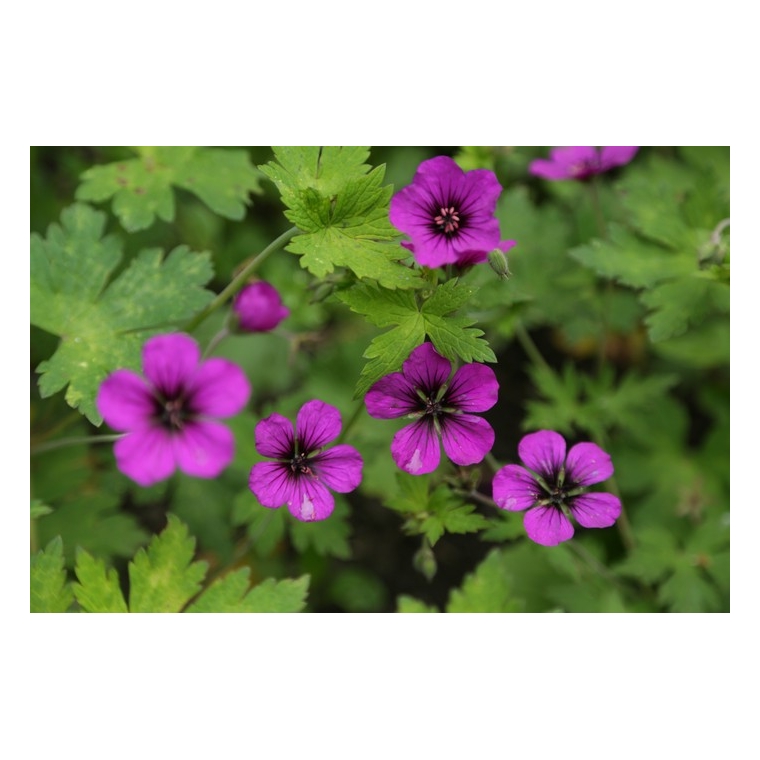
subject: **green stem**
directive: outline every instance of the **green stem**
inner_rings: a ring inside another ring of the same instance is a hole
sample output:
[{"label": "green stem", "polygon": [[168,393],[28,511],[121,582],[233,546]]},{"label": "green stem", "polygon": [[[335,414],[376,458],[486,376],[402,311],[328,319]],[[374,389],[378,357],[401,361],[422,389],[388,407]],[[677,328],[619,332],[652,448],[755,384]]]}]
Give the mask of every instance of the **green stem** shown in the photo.
[{"label": "green stem", "polygon": [[498,472],[502,467],[502,466],[495,458],[489,450],[485,457],[485,461],[491,469],[494,474]]},{"label": "green stem", "polygon": [[56,449],[70,446],[97,443],[110,443],[118,440],[123,437],[124,433],[101,436],[84,436],[60,439],[37,445],[39,446],[32,447],[31,452],[32,456]]},{"label": "green stem", "polygon": [[279,236],[254,258],[235,277],[216,297],[208,306],[191,320],[182,328],[183,332],[192,333],[203,321],[232,297],[244,286],[248,279],[271,254],[282,247],[301,231],[295,226]]},{"label": "green stem", "polygon": [[352,415],[344,427],[336,442],[337,443],[342,443],[345,439],[348,433],[359,419],[364,408],[364,402],[360,400]]},{"label": "green stem", "polygon": [[521,323],[517,322],[514,329],[516,336],[524,351],[533,362],[548,371],[554,373],[554,371],[542,355],[533,340],[525,329]]},{"label": "green stem", "polygon": [[[597,355],[597,373],[601,372],[606,362],[606,353],[609,330],[609,318],[614,287],[613,280],[607,279],[602,296],[601,331]],[[600,201],[598,179],[594,176],[589,184],[591,201],[595,216],[599,237],[603,240],[608,238],[607,226],[604,217]]]}]

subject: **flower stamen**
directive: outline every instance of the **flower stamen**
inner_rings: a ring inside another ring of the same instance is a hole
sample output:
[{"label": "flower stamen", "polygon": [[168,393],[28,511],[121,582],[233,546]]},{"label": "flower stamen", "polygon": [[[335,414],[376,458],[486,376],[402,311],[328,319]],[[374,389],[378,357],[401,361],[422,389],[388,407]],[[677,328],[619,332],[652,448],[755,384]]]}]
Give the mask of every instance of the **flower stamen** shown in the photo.
[{"label": "flower stamen", "polygon": [[440,207],[440,214],[434,218],[434,223],[440,231],[447,235],[451,235],[458,230],[460,222],[460,217],[458,212],[454,206],[448,207]]}]

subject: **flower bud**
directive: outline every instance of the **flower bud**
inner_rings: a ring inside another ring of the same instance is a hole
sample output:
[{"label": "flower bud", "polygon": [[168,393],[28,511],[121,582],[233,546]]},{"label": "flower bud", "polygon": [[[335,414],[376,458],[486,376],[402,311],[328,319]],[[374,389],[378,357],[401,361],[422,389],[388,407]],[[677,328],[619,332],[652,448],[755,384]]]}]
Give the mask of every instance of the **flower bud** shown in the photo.
[{"label": "flower bud", "polygon": [[[508,279],[511,274],[508,268],[508,260],[505,252],[514,246],[514,242],[512,241],[506,241],[497,248],[491,251],[488,255],[488,262],[491,267],[501,279]],[[504,245],[508,242],[512,242],[512,245]]]},{"label": "flower bud", "polygon": [[239,328],[244,331],[251,332],[266,332],[273,329],[290,314],[289,308],[285,307],[276,289],[268,283],[263,281],[258,281],[243,288],[234,299],[233,309],[239,319]]}]

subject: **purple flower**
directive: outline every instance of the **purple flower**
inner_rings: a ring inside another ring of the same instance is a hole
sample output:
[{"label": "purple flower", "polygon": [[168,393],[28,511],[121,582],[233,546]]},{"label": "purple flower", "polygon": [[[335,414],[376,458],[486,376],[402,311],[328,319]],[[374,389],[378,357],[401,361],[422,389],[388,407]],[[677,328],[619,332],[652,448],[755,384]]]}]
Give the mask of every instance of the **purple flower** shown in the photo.
[{"label": "purple flower", "polygon": [[483,364],[467,364],[458,369],[450,380],[451,366],[449,361],[437,353],[430,342],[416,347],[404,364],[401,373],[392,373],[378,380],[370,389],[365,398],[368,413],[373,417],[387,419],[405,416],[416,420],[396,433],[391,446],[392,457],[400,468],[411,474],[419,475],[431,472],[437,468],[440,460],[440,448],[438,436],[442,438],[444,450],[452,461],[459,465],[470,465],[481,461],[494,444],[494,431],[484,419],[468,413],[487,411],[497,402],[498,384],[494,372]]},{"label": "purple flower", "polygon": [[217,357],[202,362],[198,344],[189,335],[178,333],[153,337],[144,344],[142,353],[144,378],[131,370],[120,369],[108,376],[99,387],[96,403],[99,412],[110,427],[127,433],[115,443],[114,450],[118,469],[142,486],[147,486],[169,477],[178,468],[187,474],[204,478],[215,478],[232,460],[234,453],[234,439],[229,429],[213,418],[234,416],[245,407],[250,394],[250,385],[243,371],[232,362]]},{"label": "purple flower", "polygon": [[499,222],[494,216],[497,199],[503,189],[492,171],[481,169],[464,172],[451,158],[440,156],[422,162],[418,168],[412,183],[395,194],[390,203],[390,220],[394,226],[411,237],[411,243],[401,243],[411,251],[419,264],[432,267],[458,262],[462,256],[481,251],[484,257],[500,243]]},{"label": "purple flower", "polygon": [[256,463],[250,472],[249,487],[264,507],[279,508],[285,503],[293,516],[302,521],[314,521],[328,518],[334,508],[334,499],[328,488],[341,493],[353,491],[361,482],[363,461],[358,451],[350,446],[342,444],[325,451],[319,450],[338,436],[341,430],[340,410],[319,400],[312,400],[303,405],[298,413],[294,432],[292,423],[286,418],[276,413],[260,421],[255,428],[256,449],[261,454],[278,461]]},{"label": "purple flower", "polygon": [[532,161],[529,168],[530,173],[548,180],[558,180],[571,179],[584,180],[593,175],[605,172],[613,168],[630,162],[638,150],[636,146],[610,146],[602,147],[600,151],[591,146],[553,148],[550,153],[551,160],[539,159]]},{"label": "purple flower", "polygon": [[277,290],[267,282],[258,281],[243,288],[236,296],[233,303],[233,309],[238,316],[240,328],[249,332],[266,332],[273,329],[290,314],[289,309],[284,306]]},{"label": "purple flower", "polygon": [[528,537],[538,544],[552,547],[573,537],[574,529],[568,517],[567,512],[581,525],[588,528],[604,528],[613,525],[621,513],[621,501],[610,493],[586,493],[586,486],[604,481],[613,474],[614,469],[609,455],[592,442],[575,444],[566,455],[566,442],[557,432],[543,430],[524,436],[518,446],[518,454],[529,470],[518,465],[507,465],[497,472],[493,481],[493,499],[500,508],[513,511],[528,510],[524,517],[524,524]]}]

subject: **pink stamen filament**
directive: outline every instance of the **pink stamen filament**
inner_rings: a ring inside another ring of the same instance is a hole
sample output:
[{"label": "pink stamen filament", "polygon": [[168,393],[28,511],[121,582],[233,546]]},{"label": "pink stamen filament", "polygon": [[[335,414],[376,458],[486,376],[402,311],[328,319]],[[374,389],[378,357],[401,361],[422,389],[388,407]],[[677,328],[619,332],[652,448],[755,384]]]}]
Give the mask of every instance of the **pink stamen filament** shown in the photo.
[{"label": "pink stamen filament", "polygon": [[440,214],[434,218],[434,222],[444,234],[450,234],[459,228],[460,219],[459,214],[454,206],[449,207],[440,207]]}]

